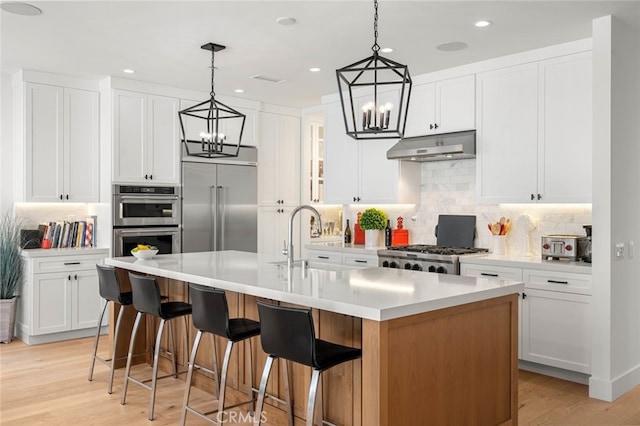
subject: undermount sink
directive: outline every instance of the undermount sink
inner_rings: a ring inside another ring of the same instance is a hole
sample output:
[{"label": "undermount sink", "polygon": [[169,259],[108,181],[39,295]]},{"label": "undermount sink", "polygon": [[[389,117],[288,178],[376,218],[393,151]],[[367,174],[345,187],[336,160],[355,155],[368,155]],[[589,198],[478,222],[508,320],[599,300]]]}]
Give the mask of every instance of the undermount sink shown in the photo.
[{"label": "undermount sink", "polygon": [[[352,266],[341,265],[322,262],[310,262],[306,259],[299,259],[293,262],[293,268],[302,268],[303,261],[307,262],[307,269],[311,269],[333,271],[340,271],[356,269]],[[287,260],[270,262],[268,263],[275,265],[279,267],[287,267]]]}]

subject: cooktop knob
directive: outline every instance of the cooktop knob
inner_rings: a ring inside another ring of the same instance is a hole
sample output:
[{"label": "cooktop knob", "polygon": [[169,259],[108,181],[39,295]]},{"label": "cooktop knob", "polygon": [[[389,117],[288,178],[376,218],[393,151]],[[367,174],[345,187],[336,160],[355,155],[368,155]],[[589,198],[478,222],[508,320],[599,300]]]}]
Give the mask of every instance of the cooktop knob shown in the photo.
[{"label": "cooktop knob", "polygon": [[398,264],[394,261],[392,261],[389,265],[390,268],[398,268]]},{"label": "cooktop knob", "polygon": [[445,273],[447,272],[445,268],[441,266],[439,266],[436,271],[438,273]]},{"label": "cooktop knob", "polygon": [[406,263],[404,266],[404,269],[408,270],[412,268],[412,265],[410,263]]},{"label": "cooktop knob", "polygon": [[388,267],[390,266],[389,262],[385,260],[384,262],[383,260],[382,266],[384,267]]},{"label": "cooktop knob", "polygon": [[550,247],[550,245],[546,243],[542,245],[543,249],[548,250]]},{"label": "cooktop knob", "polygon": [[436,272],[436,270],[435,266],[429,266],[428,271],[431,272]]},{"label": "cooktop knob", "polygon": [[572,245],[566,245],[565,248],[568,251],[572,251],[573,249]]},{"label": "cooktop knob", "polygon": [[411,269],[417,271],[421,271],[422,269],[422,268],[419,264],[416,264],[412,265]]}]

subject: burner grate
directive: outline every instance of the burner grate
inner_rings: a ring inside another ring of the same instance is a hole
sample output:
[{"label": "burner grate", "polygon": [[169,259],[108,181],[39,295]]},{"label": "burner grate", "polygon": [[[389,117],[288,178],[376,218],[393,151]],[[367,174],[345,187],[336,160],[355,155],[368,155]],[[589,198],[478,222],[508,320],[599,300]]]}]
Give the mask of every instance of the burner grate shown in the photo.
[{"label": "burner grate", "polygon": [[448,255],[461,255],[488,252],[488,249],[484,248],[464,247],[445,247],[434,245],[409,245],[405,246],[390,247],[391,250],[400,251],[429,254]]}]

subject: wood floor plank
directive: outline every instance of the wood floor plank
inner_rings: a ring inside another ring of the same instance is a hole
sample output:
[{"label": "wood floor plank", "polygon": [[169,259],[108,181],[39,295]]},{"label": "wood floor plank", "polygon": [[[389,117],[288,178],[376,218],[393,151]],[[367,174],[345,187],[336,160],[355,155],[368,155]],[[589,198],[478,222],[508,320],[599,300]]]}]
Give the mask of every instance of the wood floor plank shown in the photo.
[{"label": "wood floor plank", "polygon": [[[91,338],[31,346],[16,340],[9,344],[0,344],[0,425],[5,426],[35,426],[136,425],[151,424],[158,426],[178,424],[184,389],[184,378],[159,380],[155,411],[156,417],[152,424],[147,421],[148,391],[136,385],[130,384],[126,405],[119,404],[124,370],[116,370],[113,395],[107,394],[108,368],[100,363],[96,364],[93,382],[87,380],[89,357],[93,342]],[[640,385],[611,404],[590,398],[586,386],[524,371],[519,371],[519,425],[640,425]],[[202,408],[214,409],[217,405],[212,395],[194,388],[191,397],[192,405]],[[266,424],[285,425],[283,413],[272,413]],[[189,415],[187,425],[207,425],[211,424],[193,415]],[[148,375],[152,369],[142,364],[133,369],[135,375]],[[102,348],[108,348],[108,336],[103,336],[101,342]],[[250,422],[235,422],[234,425],[248,425]]]}]

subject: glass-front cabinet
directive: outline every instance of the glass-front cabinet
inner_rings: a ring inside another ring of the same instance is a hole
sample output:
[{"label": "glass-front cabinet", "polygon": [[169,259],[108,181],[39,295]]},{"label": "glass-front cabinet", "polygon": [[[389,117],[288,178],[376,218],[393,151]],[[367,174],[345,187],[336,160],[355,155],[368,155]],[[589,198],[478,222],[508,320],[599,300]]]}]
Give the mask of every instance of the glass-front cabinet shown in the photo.
[{"label": "glass-front cabinet", "polygon": [[309,191],[310,197],[309,201],[313,203],[319,203],[323,202],[324,182],[324,163],[323,159],[324,145],[324,127],[322,123],[318,121],[314,121],[310,123],[308,130],[310,132],[309,136],[310,150],[311,155],[309,159],[310,163],[309,174]]}]

